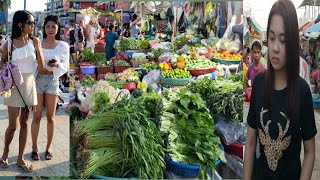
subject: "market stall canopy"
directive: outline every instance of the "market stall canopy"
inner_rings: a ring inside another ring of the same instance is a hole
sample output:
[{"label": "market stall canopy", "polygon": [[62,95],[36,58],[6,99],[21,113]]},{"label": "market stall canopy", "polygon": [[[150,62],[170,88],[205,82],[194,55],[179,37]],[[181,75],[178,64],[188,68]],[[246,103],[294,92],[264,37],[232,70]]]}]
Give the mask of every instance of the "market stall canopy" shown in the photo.
[{"label": "market stall canopy", "polygon": [[304,33],[319,32],[320,32],[320,22],[319,22],[315,24],[310,27],[304,31]]},{"label": "market stall canopy", "polygon": [[305,36],[309,38],[309,39],[313,38],[311,39],[315,39],[319,37],[320,33],[320,32],[312,32],[310,33],[305,33]]},{"label": "market stall canopy", "polygon": [[299,8],[305,6],[315,6],[313,5],[317,6],[320,6],[320,1],[310,0],[303,0],[303,1],[299,7]]},{"label": "market stall canopy", "polygon": [[169,2],[150,1],[144,1],[146,2],[132,2],[130,9],[131,8],[132,10],[133,8],[135,13],[140,15],[143,16],[147,15],[148,14],[157,14],[161,13],[161,12],[166,10],[171,6]]},{"label": "market stall canopy", "polygon": [[70,7],[69,12],[77,13],[80,13],[85,15],[100,16],[98,15],[102,14],[93,8],[90,7],[86,9],[75,9],[71,8]]}]

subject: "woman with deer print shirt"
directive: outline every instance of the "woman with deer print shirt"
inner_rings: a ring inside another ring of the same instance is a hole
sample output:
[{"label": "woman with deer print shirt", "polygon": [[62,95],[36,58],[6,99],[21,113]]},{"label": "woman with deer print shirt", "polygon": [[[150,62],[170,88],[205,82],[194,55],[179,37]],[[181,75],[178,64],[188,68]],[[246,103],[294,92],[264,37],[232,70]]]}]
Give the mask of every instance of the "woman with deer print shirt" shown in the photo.
[{"label": "woman with deer print shirt", "polygon": [[[317,132],[315,122],[311,92],[307,83],[299,75],[299,37],[297,16],[295,8],[292,2],[288,0],[278,0],[272,7],[268,20],[267,32],[268,46],[268,68],[255,77],[253,85],[249,112],[247,122],[248,120],[247,136],[244,159],[244,179],[247,180],[253,179],[266,180],[288,179],[293,180],[304,179],[309,180],[311,178],[315,157],[315,136]],[[302,140],[304,148],[304,156],[302,166],[300,160],[301,144]]]}]

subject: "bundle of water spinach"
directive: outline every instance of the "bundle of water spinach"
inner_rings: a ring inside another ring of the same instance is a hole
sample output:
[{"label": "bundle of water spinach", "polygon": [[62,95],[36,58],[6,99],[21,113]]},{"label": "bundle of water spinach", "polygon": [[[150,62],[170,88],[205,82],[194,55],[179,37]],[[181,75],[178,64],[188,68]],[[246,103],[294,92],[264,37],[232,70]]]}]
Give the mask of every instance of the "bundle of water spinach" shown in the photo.
[{"label": "bundle of water spinach", "polygon": [[74,138],[75,144],[78,144],[77,151],[77,170],[81,175],[82,178],[87,178],[94,173],[101,175],[110,177],[125,178],[163,179],[163,170],[165,165],[163,160],[164,152],[163,145],[163,140],[154,122],[149,111],[146,107],[146,103],[142,97],[135,99],[126,99],[118,102],[111,107],[110,105],[107,111],[103,111],[86,120],[80,121],[75,125]]}]

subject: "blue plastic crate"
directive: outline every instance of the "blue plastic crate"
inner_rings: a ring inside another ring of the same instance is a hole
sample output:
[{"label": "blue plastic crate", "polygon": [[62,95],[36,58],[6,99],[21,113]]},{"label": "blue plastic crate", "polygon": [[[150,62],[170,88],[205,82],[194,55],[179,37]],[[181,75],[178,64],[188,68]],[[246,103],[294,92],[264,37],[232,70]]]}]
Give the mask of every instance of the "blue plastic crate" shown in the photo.
[{"label": "blue plastic crate", "polygon": [[82,74],[86,74],[84,75],[90,74],[94,74],[95,72],[95,66],[80,66]]},{"label": "blue plastic crate", "polygon": [[313,98],[313,108],[316,109],[320,109],[320,98]]},{"label": "blue plastic crate", "polygon": [[[198,165],[189,165],[177,162],[174,161],[168,158],[164,158],[165,162],[166,162],[166,166],[167,170],[173,172],[174,174],[186,177],[194,178],[198,177],[199,173],[200,166]],[[221,160],[219,158],[215,163],[216,166],[221,163]],[[221,148],[224,152],[224,148],[221,143],[220,146]]]}]

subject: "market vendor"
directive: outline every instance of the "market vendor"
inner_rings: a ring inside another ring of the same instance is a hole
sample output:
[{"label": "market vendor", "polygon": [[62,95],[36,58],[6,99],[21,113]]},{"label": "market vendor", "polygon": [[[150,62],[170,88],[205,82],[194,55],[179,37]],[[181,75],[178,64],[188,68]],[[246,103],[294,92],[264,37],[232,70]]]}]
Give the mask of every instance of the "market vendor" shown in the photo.
[{"label": "market vendor", "polygon": [[266,69],[265,67],[260,61],[262,54],[261,50],[262,48],[261,44],[257,41],[255,41],[252,45],[252,52],[253,62],[248,68],[248,70],[246,74],[246,78],[244,80],[244,89],[246,89],[250,86],[252,86],[252,84],[253,80],[258,73]]},{"label": "market vendor", "polygon": [[105,48],[106,60],[109,61],[110,61],[111,58],[115,56],[115,50],[113,46],[114,46],[115,41],[119,39],[119,37],[114,31],[115,29],[113,24],[110,24],[109,26],[109,30],[105,37]]}]

